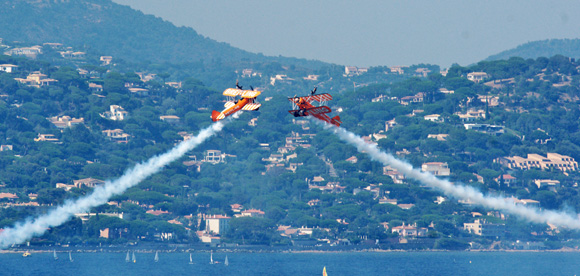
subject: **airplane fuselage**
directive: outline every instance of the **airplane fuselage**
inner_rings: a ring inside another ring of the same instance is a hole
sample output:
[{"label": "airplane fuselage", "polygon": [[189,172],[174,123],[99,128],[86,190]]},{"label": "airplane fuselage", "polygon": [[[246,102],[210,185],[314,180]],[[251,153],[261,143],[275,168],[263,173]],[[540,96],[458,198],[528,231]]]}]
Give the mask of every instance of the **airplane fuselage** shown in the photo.
[{"label": "airplane fuselage", "polygon": [[247,98],[242,98],[233,106],[229,108],[228,108],[221,112],[224,116],[225,117],[229,116],[234,113],[242,109],[249,101],[249,99]]},{"label": "airplane fuselage", "polygon": [[215,111],[213,111],[217,114],[213,115],[212,113],[212,121],[218,121],[223,119],[231,115],[240,110],[250,102],[250,98],[242,98],[234,105],[227,108],[221,112],[219,113]]},{"label": "airplane fuselage", "polygon": [[[316,109],[315,110],[311,110],[307,111],[305,115],[310,115],[315,117],[330,124],[332,124],[336,126],[340,126],[340,123],[335,120],[324,113],[320,112],[317,112]],[[310,109],[315,107],[307,101],[300,101],[296,103],[300,110]]]}]

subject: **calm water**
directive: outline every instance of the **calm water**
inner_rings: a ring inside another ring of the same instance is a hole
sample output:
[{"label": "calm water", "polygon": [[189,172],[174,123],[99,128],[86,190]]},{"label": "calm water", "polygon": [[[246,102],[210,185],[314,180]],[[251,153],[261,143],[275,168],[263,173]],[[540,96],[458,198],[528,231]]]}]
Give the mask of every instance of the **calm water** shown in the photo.
[{"label": "calm water", "polygon": [[[148,275],[322,275],[322,270],[325,265],[329,276],[344,275],[410,275],[414,276],[433,275],[566,275],[580,275],[580,253],[539,252],[424,252],[306,253],[214,253],[212,258],[222,263],[209,265],[210,253],[193,253],[194,264],[189,265],[189,253],[159,253],[159,262],[154,263],[154,253],[136,253],[137,263],[125,263],[126,253],[73,253],[74,262],[68,261],[68,253],[59,253],[59,259],[55,261],[51,253],[36,253],[25,259],[19,254],[0,254],[0,275],[137,275],[141,276]],[[229,266],[222,265],[227,254]]]}]

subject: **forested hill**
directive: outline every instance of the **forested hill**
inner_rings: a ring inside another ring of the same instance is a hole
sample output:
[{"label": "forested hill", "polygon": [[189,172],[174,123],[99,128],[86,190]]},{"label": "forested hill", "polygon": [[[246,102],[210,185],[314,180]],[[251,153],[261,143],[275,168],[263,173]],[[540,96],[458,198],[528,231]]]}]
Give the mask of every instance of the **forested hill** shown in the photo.
[{"label": "forested hill", "polygon": [[508,59],[511,57],[533,58],[534,59],[540,57],[551,57],[557,55],[561,55],[573,58],[580,57],[580,39],[549,39],[551,40],[534,41],[523,44],[513,49],[507,50],[491,56],[485,60],[490,61]]},{"label": "forested hill", "polygon": [[[108,0],[61,0],[57,1],[41,0],[0,0],[0,36],[6,41],[19,41],[30,43],[54,42],[72,46],[85,51],[93,50],[103,55],[109,55],[135,62],[144,61],[178,63],[203,61],[207,63],[224,62],[236,62],[242,60],[251,60],[255,62],[276,60],[289,65],[294,64],[312,68],[322,66],[323,62],[309,61],[291,58],[271,57],[251,53],[205,37],[188,27],[178,27],[160,18],[134,10],[127,6],[120,5]],[[200,11],[191,11],[193,16]]]}]

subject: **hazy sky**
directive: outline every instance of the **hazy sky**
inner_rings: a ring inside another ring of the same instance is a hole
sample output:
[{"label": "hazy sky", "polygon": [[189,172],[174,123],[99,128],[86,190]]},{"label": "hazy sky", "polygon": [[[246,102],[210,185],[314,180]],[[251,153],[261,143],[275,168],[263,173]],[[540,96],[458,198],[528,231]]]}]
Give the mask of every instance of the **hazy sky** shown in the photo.
[{"label": "hazy sky", "polygon": [[447,67],[454,63],[465,66],[527,42],[552,38],[580,38],[580,0],[549,1],[545,0],[485,0],[481,1],[461,0],[438,1],[434,0],[412,0],[408,1],[376,0],[349,1],[343,0],[259,0],[229,1],[213,0],[112,0],[114,1],[162,18],[179,26],[191,27],[204,36],[248,51],[267,55],[295,57],[319,60],[343,65],[370,66],[384,65],[389,66],[428,63]]}]

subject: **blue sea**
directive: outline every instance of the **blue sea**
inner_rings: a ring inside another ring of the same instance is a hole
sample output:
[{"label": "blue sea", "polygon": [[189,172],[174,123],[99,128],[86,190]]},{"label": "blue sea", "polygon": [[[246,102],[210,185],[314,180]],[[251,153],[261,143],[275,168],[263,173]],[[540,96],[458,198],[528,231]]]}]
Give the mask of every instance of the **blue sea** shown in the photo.
[{"label": "blue sea", "polygon": [[[59,252],[59,260],[54,260],[52,251],[47,253],[34,253],[25,259],[21,254],[0,254],[0,275],[96,275],[100,276],[111,275],[288,275],[321,275],[325,266],[329,276],[348,275],[410,275],[414,276],[451,275],[507,275],[511,276],[524,275],[580,275],[580,252],[373,252],[349,253],[213,253],[213,259],[221,263],[210,265],[210,253],[200,252],[192,254],[194,264],[189,264],[189,253],[159,253],[159,262],[154,262],[154,253],[136,253],[136,262],[125,262],[126,253],[71,253],[74,261],[70,262],[67,252]],[[223,265],[227,255],[229,266]]]}]

